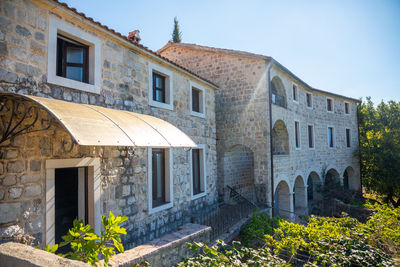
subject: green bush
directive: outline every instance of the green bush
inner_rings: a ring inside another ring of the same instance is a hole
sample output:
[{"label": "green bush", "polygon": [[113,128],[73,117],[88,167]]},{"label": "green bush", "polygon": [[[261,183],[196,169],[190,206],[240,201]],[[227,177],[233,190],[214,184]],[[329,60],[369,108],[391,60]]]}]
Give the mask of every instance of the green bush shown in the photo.
[{"label": "green bush", "polygon": [[274,228],[278,227],[281,220],[279,217],[275,217],[271,218],[268,214],[265,213],[261,214],[257,214],[254,212],[252,217],[249,223],[243,226],[241,230],[240,236],[243,244],[247,246],[251,246],[255,245],[260,241],[264,241],[264,234],[268,234],[272,235],[274,232]]},{"label": "green bush", "polygon": [[90,225],[84,225],[83,221],[75,219],[73,223],[73,228],[69,229],[68,233],[61,238],[64,240],[60,245],[49,246],[45,247],[47,252],[55,253],[59,247],[70,245],[71,251],[65,254],[57,254],[60,256],[89,263],[90,265],[95,266],[99,261],[99,256],[103,257],[105,265],[108,266],[109,261],[115,253],[115,248],[120,252],[125,252],[120,238],[120,234],[126,234],[126,229],[118,225],[124,222],[129,218],[120,216],[115,217],[111,211],[109,213],[109,217],[102,216],[101,219],[104,229],[99,236],[93,230]]}]

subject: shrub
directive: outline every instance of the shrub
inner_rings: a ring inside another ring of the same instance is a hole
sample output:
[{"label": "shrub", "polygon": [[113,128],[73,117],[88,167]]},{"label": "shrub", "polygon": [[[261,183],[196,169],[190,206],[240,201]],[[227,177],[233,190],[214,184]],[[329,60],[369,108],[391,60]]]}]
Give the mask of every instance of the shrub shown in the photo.
[{"label": "shrub", "polygon": [[281,219],[279,217],[275,217],[271,218],[268,214],[265,213],[261,214],[257,214],[254,212],[252,217],[249,223],[243,226],[241,230],[240,236],[242,241],[244,245],[249,246],[255,245],[258,241],[264,242],[264,234],[268,234],[272,235],[274,232],[274,228],[277,228]]},{"label": "shrub", "polygon": [[73,223],[73,226],[66,235],[62,236],[63,242],[59,245],[49,246],[45,247],[47,252],[55,253],[59,247],[70,245],[71,251],[65,254],[57,254],[60,256],[89,263],[90,265],[95,266],[99,261],[99,256],[103,257],[105,265],[108,266],[109,261],[115,253],[115,248],[120,252],[125,252],[120,238],[120,234],[126,234],[126,229],[118,225],[124,222],[129,218],[120,216],[115,217],[111,211],[109,213],[109,217],[102,216],[101,219],[104,229],[99,236],[93,230],[90,225],[84,225],[83,221],[75,219]]}]

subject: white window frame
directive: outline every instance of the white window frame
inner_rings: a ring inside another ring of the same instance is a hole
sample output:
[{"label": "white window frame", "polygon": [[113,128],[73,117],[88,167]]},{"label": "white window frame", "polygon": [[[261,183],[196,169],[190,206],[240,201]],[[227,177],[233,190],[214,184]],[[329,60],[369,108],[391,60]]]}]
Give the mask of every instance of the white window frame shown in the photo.
[{"label": "white window frame", "polygon": [[[191,115],[203,118],[205,118],[206,111],[205,108],[205,94],[206,92],[205,87],[200,85],[200,84],[190,81],[190,113]],[[193,111],[192,108],[192,92],[193,88],[194,88],[199,91],[200,91],[200,112]]]},{"label": "white window frame", "polygon": [[[149,89],[148,93],[149,105],[154,107],[161,108],[169,110],[173,110],[173,72],[159,65],[149,62]],[[166,103],[164,103],[153,100],[153,72],[154,72],[165,77],[165,95]]]},{"label": "white window frame", "polygon": [[[345,148],[350,149],[352,146],[352,132],[351,128],[347,127],[345,129]],[[347,146],[347,130],[349,130],[349,145],[351,146]]]},{"label": "white window frame", "polygon": [[[296,83],[292,83],[292,95],[293,103],[294,101],[297,105],[299,102],[299,87]],[[297,93],[295,94],[297,99],[296,101],[294,94],[293,96],[293,91],[294,87],[296,88],[295,92]]]},{"label": "white window frame", "polygon": [[[314,124],[308,124],[307,127],[307,141],[308,145],[307,145],[310,150],[315,150],[315,145],[316,147],[315,140],[315,133]],[[312,139],[313,143],[313,147],[310,147],[309,144],[309,135],[308,131],[309,127],[308,129],[309,126],[312,126],[312,135],[313,141]]]},{"label": "white window frame", "polygon": [[[336,131],[334,126],[332,125],[328,125],[327,128],[327,144],[329,149],[333,149],[336,148]],[[332,128],[333,140],[332,138],[333,142],[333,147],[330,147],[329,144],[329,128]]]},{"label": "white window frame", "polygon": [[[64,22],[51,17],[49,23],[48,57],[47,82],[53,84],[78,90],[98,94],[100,94],[101,82],[101,41],[97,38]],[[57,65],[57,38],[58,32],[89,47],[89,83],[82,82],[59,76],[56,75]]]},{"label": "white window frame", "polygon": [[[67,159],[56,159],[46,160],[46,203],[45,207],[46,211],[46,223],[45,244],[49,244],[53,245],[55,241],[55,169],[62,168],[71,168],[88,167],[88,182],[89,186],[88,191],[89,191],[88,204],[89,223],[94,229],[97,234],[100,234],[101,228],[101,210],[100,199],[101,193],[100,162],[100,158],[93,158],[85,157],[87,158]],[[78,192],[78,198],[82,193],[83,192]]]},{"label": "white window frame", "polygon": [[[148,148],[148,208],[149,214],[151,214],[165,210],[173,207],[173,153],[172,148],[158,147],[154,147],[152,148]],[[154,148],[168,150],[165,154],[165,161],[166,159],[165,168],[166,168],[165,173],[166,177],[165,178],[165,188],[166,192],[165,193],[166,203],[162,205],[153,208],[152,197],[152,149]]]},{"label": "white window frame", "polygon": [[[344,102],[344,114],[346,115],[350,115],[351,111],[350,113],[350,104],[349,102]],[[348,106],[348,111],[349,111],[347,114],[346,111],[346,103]]]},{"label": "white window frame", "polygon": [[207,153],[205,144],[198,144],[196,148],[194,149],[199,149],[200,151],[200,179],[201,188],[203,192],[200,193],[195,195],[193,193],[193,165],[192,150],[190,150],[189,160],[190,170],[190,180],[191,194],[191,198],[192,200],[197,199],[203,197],[207,194],[207,183],[206,154]]},{"label": "white window frame", "polygon": [[[327,112],[332,113],[334,113],[334,99],[330,97],[327,97],[326,100],[326,108]],[[332,106],[332,110],[330,112],[328,109],[328,99],[331,100],[332,105],[330,106]]]},{"label": "white window frame", "polygon": [[[310,92],[306,92],[306,108],[311,109],[313,109],[313,94]],[[311,106],[308,106],[307,101],[307,95],[310,95],[311,97]]]},{"label": "white window frame", "polygon": [[296,121],[298,124],[298,135],[299,147],[296,146],[296,127],[295,125],[294,128],[294,146],[296,150],[301,150],[301,143],[302,145],[301,138],[301,130],[300,121],[298,120],[294,120],[296,126]]}]

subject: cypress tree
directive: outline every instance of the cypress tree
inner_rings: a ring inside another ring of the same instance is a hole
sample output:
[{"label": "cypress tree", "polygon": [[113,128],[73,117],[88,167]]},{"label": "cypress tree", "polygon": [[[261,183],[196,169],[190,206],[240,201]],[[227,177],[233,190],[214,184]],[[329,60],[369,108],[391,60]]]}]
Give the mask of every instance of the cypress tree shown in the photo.
[{"label": "cypress tree", "polygon": [[182,33],[179,28],[179,24],[177,18],[178,17],[174,17],[174,26],[172,34],[172,41],[177,43],[181,43],[182,39]]}]

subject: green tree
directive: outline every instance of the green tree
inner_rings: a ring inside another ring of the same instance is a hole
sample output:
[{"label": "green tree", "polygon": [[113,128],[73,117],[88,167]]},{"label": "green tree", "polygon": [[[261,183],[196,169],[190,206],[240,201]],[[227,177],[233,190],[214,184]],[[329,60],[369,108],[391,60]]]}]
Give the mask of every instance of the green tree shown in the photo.
[{"label": "green tree", "polygon": [[176,16],[175,18],[174,16],[174,25],[172,35],[172,41],[177,43],[181,43],[182,39],[182,32],[181,32],[179,27],[179,23]]},{"label": "green tree", "polygon": [[389,101],[388,103],[381,102],[376,108],[369,97],[359,106],[360,124],[360,148],[361,170],[363,185],[368,189],[376,192],[384,196],[386,203],[391,203],[395,208],[400,206],[400,109],[400,102]]}]

